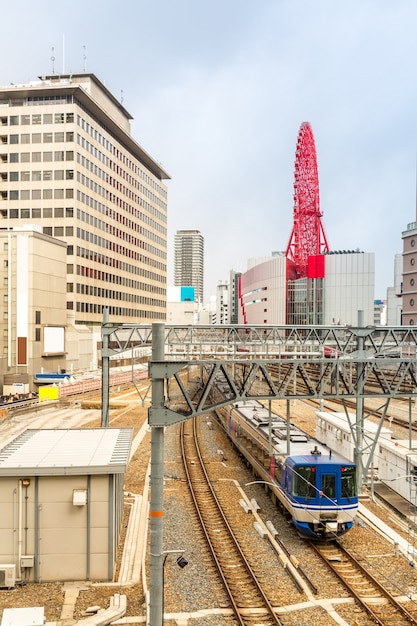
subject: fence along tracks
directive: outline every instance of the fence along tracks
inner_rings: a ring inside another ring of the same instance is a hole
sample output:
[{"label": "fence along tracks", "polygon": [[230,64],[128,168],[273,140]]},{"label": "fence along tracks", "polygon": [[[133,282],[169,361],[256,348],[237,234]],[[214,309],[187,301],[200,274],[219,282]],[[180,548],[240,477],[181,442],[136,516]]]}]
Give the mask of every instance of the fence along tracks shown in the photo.
[{"label": "fence along tracks", "polygon": [[181,441],[182,457],[187,478],[198,516],[214,560],[238,622],[242,626],[254,626],[262,622],[265,626],[282,625],[277,616],[253,570],[244,555],[215,494],[209,478],[205,469],[199,448],[194,420],[188,420],[181,425]]},{"label": "fence along tracks", "polygon": [[[349,591],[378,625],[394,624],[398,626],[417,624],[417,614],[409,612],[404,606],[397,601],[393,594],[385,587],[349,552],[336,542],[320,544],[309,543],[338,577]],[[395,580],[391,588],[394,592]]]}]

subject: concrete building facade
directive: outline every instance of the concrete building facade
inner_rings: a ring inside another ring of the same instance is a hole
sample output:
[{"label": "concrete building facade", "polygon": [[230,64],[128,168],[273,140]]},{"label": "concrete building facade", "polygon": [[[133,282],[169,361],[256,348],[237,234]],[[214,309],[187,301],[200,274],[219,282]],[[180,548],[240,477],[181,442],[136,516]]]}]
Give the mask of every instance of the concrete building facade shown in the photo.
[{"label": "concrete building facade", "polygon": [[284,255],[276,255],[265,259],[253,259],[248,262],[248,270],[241,273],[240,280],[239,307],[239,324],[270,325],[284,325],[286,321],[286,259]]},{"label": "concrete building facade", "polygon": [[200,307],[204,302],[204,239],[199,230],[178,230],[175,235],[174,244],[174,286],[194,286],[196,301]]},{"label": "concrete building facade", "polygon": [[0,88],[0,229],[35,223],[46,234],[65,242],[67,250],[66,312],[74,324],[97,325],[102,323],[104,308],[108,308],[111,319],[134,323],[147,323],[164,320],[166,312],[167,226],[167,188],[163,181],[170,176],[132,137],[130,131],[131,116],[123,106],[93,74],[44,75],[39,81]]},{"label": "concrete building facade", "polygon": [[403,251],[402,256],[403,264],[402,273],[403,271],[402,290],[402,317],[401,324],[406,326],[417,324],[417,222],[412,222],[407,225],[407,229],[402,233],[403,245]]},{"label": "concrete building facade", "polygon": [[33,381],[34,373],[44,371],[65,371],[67,366],[66,319],[67,246],[64,242],[43,233],[37,227],[21,228],[17,227],[0,231],[0,383],[4,385],[3,393],[15,393],[24,394],[34,390]]}]

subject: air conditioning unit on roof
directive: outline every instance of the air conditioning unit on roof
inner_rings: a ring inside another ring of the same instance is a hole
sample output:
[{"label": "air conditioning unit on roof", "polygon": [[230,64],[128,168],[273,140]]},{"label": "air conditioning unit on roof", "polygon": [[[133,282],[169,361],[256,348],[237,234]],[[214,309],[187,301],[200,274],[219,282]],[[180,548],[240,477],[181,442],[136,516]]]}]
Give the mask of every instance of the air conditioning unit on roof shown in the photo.
[{"label": "air conditioning unit on roof", "polygon": [[16,568],[15,564],[0,564],[0,588],[12,588],[15,586],[16,576]]}]

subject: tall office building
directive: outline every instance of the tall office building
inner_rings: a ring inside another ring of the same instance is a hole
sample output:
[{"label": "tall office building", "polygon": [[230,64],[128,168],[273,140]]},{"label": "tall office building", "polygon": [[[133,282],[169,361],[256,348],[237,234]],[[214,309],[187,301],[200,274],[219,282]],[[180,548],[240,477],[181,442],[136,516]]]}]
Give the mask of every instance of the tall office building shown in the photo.
[{"label": "tall office building", "polygon": [[68,318],[75,324],[96,325],[102,322],[104,308],[109,308],[110,320],[133,323],[147,323],[165,319],[166,308],[167,230],[167,188],[163,182],[170,176],[131,136],[130,127],[131,114],[92,73],[42,76],[39,81],[0,88],[0,230],[36,224],[42,232],[64,241],[67,247],[66,309]]},{"label": "tall office building", "polygon": [[174,254],[174,286],[193,286],[195,290],[196,303],[203,305],[204,293],[204,239],[199,230],[178,230],[175,235]]}]

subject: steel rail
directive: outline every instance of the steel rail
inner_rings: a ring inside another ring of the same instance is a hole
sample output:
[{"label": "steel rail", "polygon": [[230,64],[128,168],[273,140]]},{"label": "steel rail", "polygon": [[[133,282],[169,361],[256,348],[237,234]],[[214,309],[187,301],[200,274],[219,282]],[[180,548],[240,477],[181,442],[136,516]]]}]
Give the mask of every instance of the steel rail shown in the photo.
[{"label": "steel rail", "polygon": [[[257,612],[266,610],[275,625],[281,626],[281,623],[260,584],[254,572],[246,558],[232,529],[228,522],[216,495],[206,470],[198,443],[195,424],[195,420],[191,420],[193,432],[193,443],[201,474],[204,475],[205,485],[211,498],[211,504],[205,503],[205,507],[211,507],[216,509],[217,515],[232,542],[236,553],[240,561],[243,565],[252,582],[257,595],[262,601],[264,605],[261,609],[258,607],[253,607]],[[181,426],[181,444],[182,458],[187,479],[197,514],[204,534],[225,589],[230,599],[235,614],[241,626],[246,626],[254,621],[242,614],[242,609],[238,606],[235,593],[225,575],[218,555],[205,521],[199,504],[197,494],[193,483],[193,479],[189,470],[187,459],[190,455],[185,452],[185,435],[184,433],[185,425],[184,422]],[[259,622],[259,614],[255,617]],[[198,489],[201,493],[201,484]]]}]

